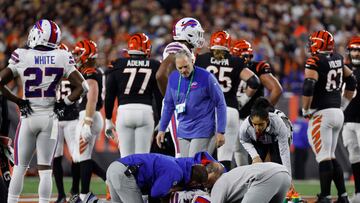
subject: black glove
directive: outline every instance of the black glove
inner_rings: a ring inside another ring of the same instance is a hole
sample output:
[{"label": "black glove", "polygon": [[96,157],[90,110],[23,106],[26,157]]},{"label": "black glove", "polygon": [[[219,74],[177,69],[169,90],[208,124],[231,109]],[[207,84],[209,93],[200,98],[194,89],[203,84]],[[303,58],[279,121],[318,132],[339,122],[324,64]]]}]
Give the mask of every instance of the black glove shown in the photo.
[{"label": "black glove", "polygon": [[27,116],[32,114],[33,113],[33,109],[31,108],[29,100],[25,100],[21,99],[17,102],[17,104],[21,113],[21,117],[22,116],[28,117]]},{"label": "black glove", "polygon": [[62,117],[64,116],[65,108],[66,105],[64,101],[62,100],[55,102],[54,108],[54,112],[58,117]]}]

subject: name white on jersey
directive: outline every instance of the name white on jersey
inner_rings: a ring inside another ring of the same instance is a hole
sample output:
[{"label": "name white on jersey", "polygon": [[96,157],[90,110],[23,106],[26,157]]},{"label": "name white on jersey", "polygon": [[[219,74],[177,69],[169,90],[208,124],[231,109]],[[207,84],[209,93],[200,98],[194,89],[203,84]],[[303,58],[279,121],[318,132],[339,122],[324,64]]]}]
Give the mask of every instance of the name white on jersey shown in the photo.
[{"label": "name white on jersey", "polygon": [[75,69],[75,63],[71,53],[64,50],[57,49],[49,51],[42,51],[31,49],[22,49],[18,48],[13,52],[8,65],[15,77],[19,76],[23,84],[24,98],[29,100],[34,111],[34,114],[41,112],[45,112],[52,111],[54,103],[56,99],[56,87],[63,77],[67,78]]}]

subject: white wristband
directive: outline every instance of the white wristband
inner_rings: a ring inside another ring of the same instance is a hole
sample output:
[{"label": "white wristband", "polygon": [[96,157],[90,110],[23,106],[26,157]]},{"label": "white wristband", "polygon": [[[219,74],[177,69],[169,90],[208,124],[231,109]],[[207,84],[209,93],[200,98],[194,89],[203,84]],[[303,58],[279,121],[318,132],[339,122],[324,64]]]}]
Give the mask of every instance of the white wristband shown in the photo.
[{"label": "white wristband", "polygon": [[89,122],[93,122],[93,118],[87,116],[87,117],[84,118],[84,120]]},{"label": "white wristband", "polygon": [[105,122],[107,126],[109,126],[113,125],[112,120],[110,119],[106,119]]},{"label": "white wristband", "polygon": [[64,99],[64,103],[67,105],[71,105],[75,102],[69,100],[68,96],[67,95]]}]

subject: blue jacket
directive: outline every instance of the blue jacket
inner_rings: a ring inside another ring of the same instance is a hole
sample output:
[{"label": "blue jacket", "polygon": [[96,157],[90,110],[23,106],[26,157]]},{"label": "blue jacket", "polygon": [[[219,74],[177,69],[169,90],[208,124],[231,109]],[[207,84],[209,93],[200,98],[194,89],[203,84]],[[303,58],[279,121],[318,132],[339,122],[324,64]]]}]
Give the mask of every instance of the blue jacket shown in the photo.
[{"label": "blue jacket", "polygon": [[178,158],[176,158],[176,161],[181,168],[182,168],[183,174],[184,177],[183,182],[185,185],[189,183],[191,178],[191,169],[194,164],[201,164],[205,166],[209,163],[215,161],[216,161],[211,155],[206,152],[197,152],[194,157]]},{"label": "blue jacket", "polygon": [[[226,104],[223,93],[215,77],[204,69],[195,66],[193,74],[195,74],[186,103],[186,111],[177,115],[179,123],[177,130],[177,137],[192,139],[193,138],[208,138],[214,135],[216,123],[215,120],[215,110],[217,115],[217,132],[224,133],[226,125]],[[185,78],[181,78],[181,81],[179,93],[179,100],[177,97],[179,79],[180,75],[178,71],[173,71],[169,77],[168,83],[164,100],[164,105],[161,117],[159,130],[164,132],[175,110],[176,105],[184,102],[185,100],[186,94],[191,77]]]},{"label": "blue jacket", "polygon": [[116,160],[128,166],[136,165],[139,166],[138,172],[135,178],[136,178],[137,184],[143,193],[148,194],[148,193],[153,197],[163,197],[169,194],[170,189],[174,186],[177,185],[183,181],[183,172],[181,167],[176,163],[175,158],[169,156],[158,154],[135,154]]}]

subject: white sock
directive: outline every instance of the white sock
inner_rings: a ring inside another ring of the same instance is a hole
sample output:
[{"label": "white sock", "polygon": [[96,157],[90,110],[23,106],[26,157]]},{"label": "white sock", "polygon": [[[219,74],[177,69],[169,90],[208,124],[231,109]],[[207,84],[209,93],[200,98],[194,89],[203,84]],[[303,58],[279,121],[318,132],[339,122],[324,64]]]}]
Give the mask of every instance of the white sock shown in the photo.
[{"label": "white sock", "polygon": [[52,189],[52,170],[50,169],[48,170],[39,170],[39,174],[40,180],[38,189],[39,197],[39,203],[49,203],[50,201]]},{"label": "white sock", "polygon": [[26,168],[28,167],[22,166],[14,166],[12,177],[9,187],[8,198],[7,202],[10,203],[17,203],[20,195],[22,191],[23,187],[24,176],[26,171]]},{"label": "white sock", "polygon": [[80,195],[79,195],[81,200],[83,201],[85,198],[87,194],[84,194],[80,193]]}]

